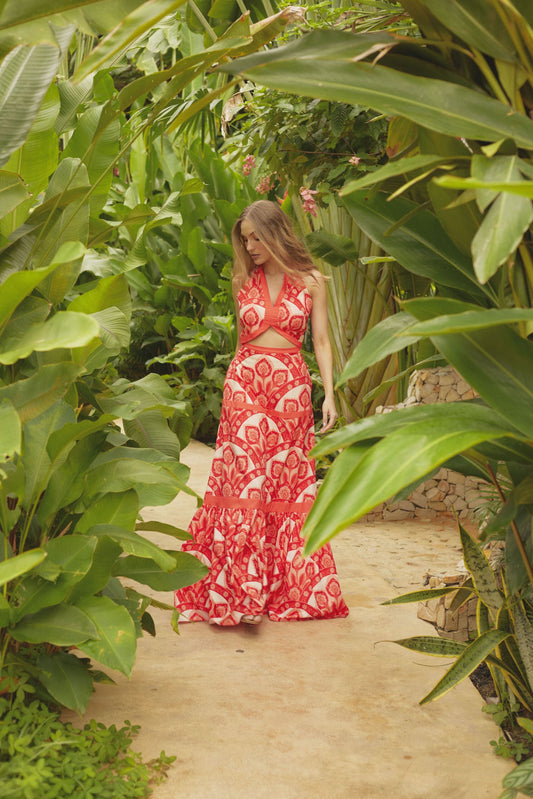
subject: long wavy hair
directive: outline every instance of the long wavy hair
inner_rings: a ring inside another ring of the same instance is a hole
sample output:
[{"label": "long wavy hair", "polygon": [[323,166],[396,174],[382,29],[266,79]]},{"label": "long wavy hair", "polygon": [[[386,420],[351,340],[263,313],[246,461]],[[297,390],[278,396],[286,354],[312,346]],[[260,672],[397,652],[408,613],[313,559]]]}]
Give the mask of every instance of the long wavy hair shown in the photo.
[{"label": "long wavy hair", "polygon": [[307,249],[295,234],[291,221],[276,203],[265,200],[259,200],[246,207],[234,225],[232,233],[232,240],[234,251],[233,281],[237,291],[243,286],[256,267],[246,249],[241,230],[242,223],[246,220],[253,225],[254,232],[281,268],[286,273],[296,282],[302,282],[302,273],[312,274],[316,268]]}]

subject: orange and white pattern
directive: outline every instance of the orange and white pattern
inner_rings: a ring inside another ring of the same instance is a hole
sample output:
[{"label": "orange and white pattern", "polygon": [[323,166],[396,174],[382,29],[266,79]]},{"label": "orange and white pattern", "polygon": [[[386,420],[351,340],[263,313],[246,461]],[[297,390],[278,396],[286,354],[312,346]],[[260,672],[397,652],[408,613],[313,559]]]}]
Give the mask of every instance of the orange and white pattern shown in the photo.
[{"label": "orange and white pattern", "polygon": [[[245,343],[239,349],[229,368],[224,387],[222,410],[214,458],[203,505],[194,515],[189,530],[193,538],[183,544],[183,550],[195,555],[209,568],[209,574],[200,582],[176,592],[175,603],[182,621],[206,620],[218,625],[236,625],[244,614],[267,614],[273,621],[347,616],[348,610],[342,598],[330,545],[304,559],[301,529],[316,494],[314,463],[308,456],[314,440],[310,377],[298,347],[272,350]],[[311,305],[304,301],[301,312],[306,324]],[[281,293],[287,296],[291,290],[287,280]],[[254,287],[254,275],[242,291]],[[272,312],[266,290],[266,313]],[[305,326],[297,331],[303,337]]]}]

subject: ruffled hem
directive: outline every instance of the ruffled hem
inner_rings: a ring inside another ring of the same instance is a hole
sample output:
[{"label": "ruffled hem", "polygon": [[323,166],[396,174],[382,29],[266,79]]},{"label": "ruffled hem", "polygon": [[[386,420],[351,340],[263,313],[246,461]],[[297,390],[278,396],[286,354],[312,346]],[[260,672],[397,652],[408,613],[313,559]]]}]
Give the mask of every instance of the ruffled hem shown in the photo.
[{"label": "ruffled hem", "polygon": [[209,574],[195,585],[175,591],[175,605],[179,612],[181,621],[204,621],[223,626],[238,625],[245,614],[264,615],[275,621],[346,617],[348,609],[342,598],[334,561],[330,546],[326,545],[309,557],[302,557],[303,541],[301,534],[305,514],[280,512],[268,513],[261,509],[224,509],[213,506],[204,506],[196,512],[189,529],[194,540],[185,542],[182,549],[199,558],[209,569]]}]

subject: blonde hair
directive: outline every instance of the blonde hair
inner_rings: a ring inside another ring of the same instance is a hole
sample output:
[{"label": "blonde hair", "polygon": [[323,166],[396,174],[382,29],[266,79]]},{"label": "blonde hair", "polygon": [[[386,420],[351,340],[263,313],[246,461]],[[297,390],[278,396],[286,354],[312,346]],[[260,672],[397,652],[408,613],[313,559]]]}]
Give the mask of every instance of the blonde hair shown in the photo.
[{"label": "blonde hair", "polygon": [[232,238],[234,253],[233,282],[237,291],[243,286],[256,267],[245,246],[241,231],[242,223],[246,220],[253,225],[254,232],[279,265],[281,269],[297,282],[302,282],[302,273],[316,275],[316,268],[307,249],[294,232],[291,221],[276,203],[265,200],[258,200],[245,208],[233,227]]}]

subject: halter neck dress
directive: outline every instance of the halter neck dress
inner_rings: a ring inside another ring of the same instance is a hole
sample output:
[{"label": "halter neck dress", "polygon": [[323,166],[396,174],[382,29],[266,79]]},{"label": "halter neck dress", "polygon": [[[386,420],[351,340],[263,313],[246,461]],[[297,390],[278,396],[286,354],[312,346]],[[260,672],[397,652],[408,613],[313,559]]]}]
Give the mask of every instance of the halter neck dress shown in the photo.
[{"label": "halter neck dress", "polygon": [[[263,267],[257,267],[237,296],[241,326],[241,345],[229,367],[224,386],[222,408],[214,458],[203,504],[196,512],[188,529],[192,536],[181,548],[199,558],[209,569],[208,575],[194,585],[175,591],[175,605],[180,613],[180,621],[206,621],[220,625],[237,625],[243,615],[266,615],[274,621],[343,617],[349,613],[343,601],[330,544],[304,559],[301,529],[317,492],[314,463],[308,456],[314,442],[310,376],[300,350],[313,303],[307,287],[295,284],[285,275],[280,293],[272,305]],[[287,340],[287,349],[267,348],[254,345],[254,339],[271,326]]]}]

